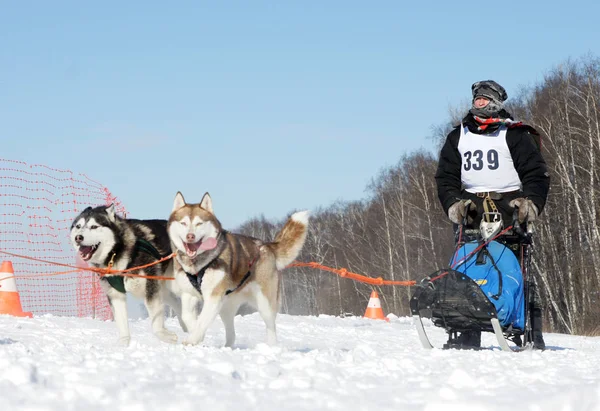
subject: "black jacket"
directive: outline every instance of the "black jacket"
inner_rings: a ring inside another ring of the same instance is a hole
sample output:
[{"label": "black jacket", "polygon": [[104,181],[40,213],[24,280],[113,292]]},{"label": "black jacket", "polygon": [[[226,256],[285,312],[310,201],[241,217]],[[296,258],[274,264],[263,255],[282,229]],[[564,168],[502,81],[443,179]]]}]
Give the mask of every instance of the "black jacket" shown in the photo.
[{"label": "black jacket", "polygon": [[[539,213],[543,210],[549,190],[550,180],[546,165],[539,147],[539,135],[532,127],[524,125],[509,127],[506,135],[506,139],[514,165],[522,184],[522,194],[517,196],[529,198],[537,206]],[[446,213],[451,205],[465,196],[461,186],[461,177],[462,161],[458,148],[460,136],[460,124],[449,133],[440,153],[437,171],[435,177],[440,201]],[[471,132],[478,134],[485,134],[494,132],[500,125],[491,126],[484,131],[478,131],[478,124],[470,113],[463,120],[463,124],[468,127]],[[501,117],[510,117],[509,113],[501,111]]]}]

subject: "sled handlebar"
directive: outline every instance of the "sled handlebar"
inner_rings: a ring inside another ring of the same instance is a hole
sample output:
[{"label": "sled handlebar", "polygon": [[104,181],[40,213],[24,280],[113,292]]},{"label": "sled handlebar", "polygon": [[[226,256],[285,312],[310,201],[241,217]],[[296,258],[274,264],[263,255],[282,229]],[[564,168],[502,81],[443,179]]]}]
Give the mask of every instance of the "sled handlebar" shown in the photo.
[{"label": "sled handlebar", "polygon": [[526,227],[525,231],[519,221],[519,206],[514,207],[512,222],[513,227],[513,231],[520,237],[524,239],[530,239],[532,235],[533,231],[533,223],[525,221]]},{"label": "sled handlebar", "polygon": [[462,226],[464,227],[468,225],[468,221],[470,206],[472,202],[472,200],[468,200],[466,201],[465,202],[465,213],[463,217]]},{"label": "sled handlebar", "polygon": [[[518,215],[519,217],[519,208],[515,206],[512,217],[512,229],[505,232],[504,236],[516,236],[521,239],[523,243],[530,243],[533,235],[533,222],[525,222],[525,228],[519,222]],[[468,208],[471,202],[469,199],[465,204],[467,208],[467,212],[464,217],[461,224],[455,226],[455,237],[457,236],[464,235],[468,237],[475,237],[480,235],[480,228],[466,228],[469,226],[468,221]]]}]

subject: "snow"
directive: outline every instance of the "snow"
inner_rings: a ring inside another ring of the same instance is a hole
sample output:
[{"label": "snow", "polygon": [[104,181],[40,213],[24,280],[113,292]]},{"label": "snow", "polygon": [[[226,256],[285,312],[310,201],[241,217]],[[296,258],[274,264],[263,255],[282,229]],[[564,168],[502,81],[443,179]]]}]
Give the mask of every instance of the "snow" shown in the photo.
[{"label": "snow", "polygon": [[[209,329],[204,345],[188,346],[162,343],[151,334],[149,319],[130,320],[132,343],[128,348],[118,347],[116,324],[87,318],[60,317],[48,315],[28,319],[0,315],[0,411],[83,410],[178,410],[259,410],[263,411],[300,410],[462,410],[562,410],[567,411],[600,410],[600,338],[551,334],[544,335],[550,349],[543,352],[505,353],[495,346],[492,333],[483,334],[483,345],[494,349],[481,351],[425,350],[421,348],[411,318],[390,316],[390,322],[353,317],[342,318],[330,316],[309,317],[278,315],[278,345],[272,348],[264,343],[266,334],[263,322],[257,313],[236,317],[237,342],[233,349],[223,347],[225,330],[218,318]],[[440,346],[445,340],[444,331],[426,322],[426,329],[435,346]],[[166,326],[178,333],[181,342],[184,335],[175,319],[169,319]]]}]

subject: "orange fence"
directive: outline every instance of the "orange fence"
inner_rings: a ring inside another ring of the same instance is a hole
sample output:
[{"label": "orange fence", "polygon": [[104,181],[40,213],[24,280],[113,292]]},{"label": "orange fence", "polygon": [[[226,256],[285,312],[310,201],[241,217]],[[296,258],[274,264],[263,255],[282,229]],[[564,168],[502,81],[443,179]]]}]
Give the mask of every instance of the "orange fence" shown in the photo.
[{"label": "orange fence", "polygon": [[[0,159],[0,250],[44,260],[85,267],[70,243],[69,232],[72,221],[85,207],[114,203],[120,215],[125,215],[125,209],[106,187],[84,175],[40,165],[30,165],[23,162]],[[111,313],[106,297],[99,286],[98,277],[88,272],[82,272],[53,276],[48,275],[63,268],[31,260],[13,258],[12,261],[24,310],[40,315],[48,313],[67,316],[92,317],[102,319],[111,319]],[[0,255],[0,259],[7,259],[6,255]]]}]

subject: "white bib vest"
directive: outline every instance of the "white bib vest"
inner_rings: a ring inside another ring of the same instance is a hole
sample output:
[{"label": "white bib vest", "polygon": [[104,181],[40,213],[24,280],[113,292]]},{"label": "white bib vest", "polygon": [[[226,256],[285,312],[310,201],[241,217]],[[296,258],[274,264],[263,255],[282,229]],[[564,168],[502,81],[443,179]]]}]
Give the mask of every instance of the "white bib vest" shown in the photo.
[{"label": "white bib vest", "polygon": [[471,133],[467,127],[461,124],[461,133],[458,145],[458,150],[462,158],[461,171],[461,181],[464,189],[471,193],[495,191],[500,193],[513,191],[521,189],[521,183],[513,162],[506,140],[507,127],[503,125],[495,132],[487,135]]}]

